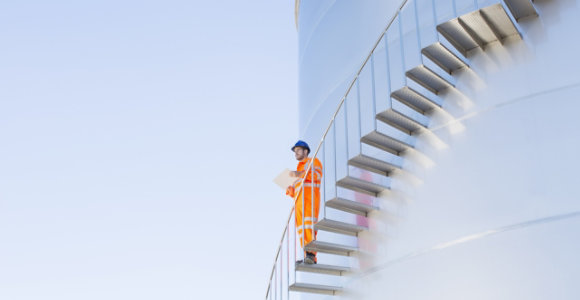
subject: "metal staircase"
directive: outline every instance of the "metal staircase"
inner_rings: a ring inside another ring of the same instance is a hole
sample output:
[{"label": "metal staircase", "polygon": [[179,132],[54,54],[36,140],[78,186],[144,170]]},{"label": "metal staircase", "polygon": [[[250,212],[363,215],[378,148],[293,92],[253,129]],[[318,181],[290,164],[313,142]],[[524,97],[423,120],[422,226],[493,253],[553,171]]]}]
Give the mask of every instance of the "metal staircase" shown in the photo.
[{"label": "metal staircase", "polygon": [[[378,209],[376,196],[390,189],[391,175],[404,169],[404,154],[415,149],[419,133],[429,130],[431,116],[434,110],[442,110],[444,106],[444,93],[456,88],[454,75],[457,70],[471,67],[469,57],[477,54],[475,50],[483,51],[493,42],[503,43],[506,38],[521,37],[516,21],[538,15],[530,0],[506,0],[504,1],[485,1],[487,6],[480,8],[475,0],[473,10],[444,22],[433,25],[437,33],[433,41],[417,50],[420,57],[418,64],[400,71],[404,78],[402,86],[389,86],[388,99],[378,99],[389,103],[385,108],[373,102],[373,116],[361,116],[361,100],[357,97],[358,113],[350,114],[358,117],[359,125],[371,118],[373,127],[365,133],[359,126],[354,135],[357,152],[349,153],[349,132],[341,132],[335,124],[343,119],[346,128],[347,117],[345,100],[349,93],[359,92],[358,77],[354,79],[315,154],[318,158],[325,157],[323,164],[335,165],[330,169],[325,165],[325,175],[331,186],[323,189],[324,210],[330,209],[345,214],[367,217]],[[287,243],[282,242],[280,249],[287,246],[288,265],[295,271],[293,284],[289,269],[285,276],[279,268],[285,269],[280,258],[280,268],[277,257],[273,274],[281,273],[276,279],[285,283],[287,288],[274,291],[275,284],[271,278],[266,299],[289,299],[288,291],[333,295],[342,293],[342,286],[311,282],[300,282],[296,273],[312,273],[324,276],[343,276],[353,271],[352,267],[330,264],[308,265],[292,261],[290,249],[292,228],[286,228]],[[315,228],[320,232],[328,232],[355,238],[370,228],[366,226],[325,216],[316,223]],[[319,239],[305,245],[304,250],[340,256],[356,256],[359,250],[357,246],[340,244]],[[415,7],[415,19],[417,0],[404,3],[379,40],[360,71],[359,75],[378,53],[377,45],[384,43],[388,51],[386,36],[390,34],[391,25],[401,21],[403,9]],[[346,147],[345,166],[339,164],[337,152]],[[341,144],[336,136],[345,134],[347,142]],[[403,40],[402,29],[392,30]],[[340,195],[339,188],[349,191]],[[359,201],[362,196],[368,203]],[[328,190],[336,190],[329,196]],[[339,175],[339,169],[345,173]],[[293,221],[290,217],[289,224]]]}]

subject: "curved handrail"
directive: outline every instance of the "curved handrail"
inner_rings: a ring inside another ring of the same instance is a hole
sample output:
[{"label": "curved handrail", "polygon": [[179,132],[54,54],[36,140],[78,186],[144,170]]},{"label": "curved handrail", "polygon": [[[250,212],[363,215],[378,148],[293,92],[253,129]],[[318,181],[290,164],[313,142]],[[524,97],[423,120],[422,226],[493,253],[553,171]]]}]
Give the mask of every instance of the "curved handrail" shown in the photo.
[{"label": "curved handrail", "polygon": [[[334,113],[312,157],[316,157],[322,146],[324,141],[334,122],[336,117],[355,83],[360,75],[360,74],[372,56],[375,50],[384,36],[408,1],[409,0],[404,0],[389,21],[386,27],[382,32],[356,74],[350,84],[344,95],[339,103],[337,108]],[[294,204],[290,211],[290,213],[284,229],[282,235],[275,257],[271,273],[268,282],[265,300],[267,298],[271,288],[272,281],[276,268],[276,264],[282,248],[285,236],[288,230],[291,218],[294,211],[297,199],[295,197]],[[312,172],[312,164],[314,160],[310,160],[305,170],[310,170],[307,172]],[[301,181],[301,188],[303,187],[306,176]]]}]

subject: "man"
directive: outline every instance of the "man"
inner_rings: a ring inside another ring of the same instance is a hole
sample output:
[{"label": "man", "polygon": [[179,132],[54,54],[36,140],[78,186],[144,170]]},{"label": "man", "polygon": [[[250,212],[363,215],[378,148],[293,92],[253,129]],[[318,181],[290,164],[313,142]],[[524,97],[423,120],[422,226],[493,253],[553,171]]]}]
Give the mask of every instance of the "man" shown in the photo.
[{"label": "man", "polygon": [[[286,194],[295,199],[295,222],[302,248],[309,243],[316,239],[317,232],[314,228],[319,211],[320,201],[320,184],[322,176],[322,165],[318,159],[314,157],[312,168],[307,168],[312,159],[308,157],[310,149],[306,142],[300,140],[290,149],[294,152],[296,160],[298,161],[297,170],[290,174],[298,179],[290,186],[286,189]],[[306,252],[304,258],[304,263],[309,264],[317,264],[316,252]],[[304,186],[302,186],[302,179],[304,179]]]}]

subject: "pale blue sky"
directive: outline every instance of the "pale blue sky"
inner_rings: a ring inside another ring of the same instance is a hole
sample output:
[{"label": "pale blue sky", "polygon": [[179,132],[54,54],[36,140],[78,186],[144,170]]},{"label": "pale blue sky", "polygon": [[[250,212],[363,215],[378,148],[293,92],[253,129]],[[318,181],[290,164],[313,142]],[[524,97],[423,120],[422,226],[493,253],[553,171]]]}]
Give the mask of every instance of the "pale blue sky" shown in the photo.
[{"label": "pale blue sky", "polygon": [[35,1],[3,1],[0,5],[0,300],[182,299],[258,299],[263,297],[275,252],[291,203],[271,180],[282,168],[296,166],[289,148],[297,138],[297,35],[294,25],[294,1],[110,1]]}]

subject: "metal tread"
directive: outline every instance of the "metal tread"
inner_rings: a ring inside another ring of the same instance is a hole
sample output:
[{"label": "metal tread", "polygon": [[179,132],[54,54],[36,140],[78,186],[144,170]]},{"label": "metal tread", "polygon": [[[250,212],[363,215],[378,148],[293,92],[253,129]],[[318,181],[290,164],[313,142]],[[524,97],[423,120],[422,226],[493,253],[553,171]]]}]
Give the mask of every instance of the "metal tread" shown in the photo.
[{"label": "metal tread", "polygon": [[467,56],[468,51],[475,49],[479,46],[465,31],[459,23],[458,18],[453,19],[438,25],[436,28],[438,32],[454,46],[459,52],[465,56]]},{"label": "metal tread", "polygon": [[400,166],[395,165],[373,157],[364,154],[360,154],[348,160],[348,164],[354,166],[376,173],[383,175],[387,175],[392,172],[400,168]]},{"label": "metal tread", "polygon": [[305,245],[304,249],[305,251],[320,252],[338,255],[346,256],[350,256],[359,250],[357,247],[348,246],[315,240]]},{"label": "metal tread", "polygon": [[399,156],[402,152],[414,147],[407,143],[386,135],[375,130],[361,138],[361,142],[374,146]]},{"label": "metal tread", "polygon": [[336,295],[341,292],[342,288],[341,287],[324,285],[315,284],[301,283],[295,283],[291,285],[290,284],[289,289],[290,291],[299,292],[304,292],[320,294],[332,295]]},{"label": "metal tread", "polygon": [[518,22],[520,19],[532,16],[539,16],[532,2],[528,0],[504,0],[507,6],[511,13]]},{"label": "metal tread", "polygon": [[423,64],[422,64],[406,72],[406,76],[411,79],[418,83],[435,94],[438,94],[442,91],[450,87],[454,87],[454,82],[442,77],[442,76]]},{"label": "metal tread", "polygon": [[351,271],[350,267],[337,266],[333,265],[317,264],[307,264],[303,263],[296,263],[295,270],[297,271],[314,273],[332,275],[338,276],[342,276]]},{"label": "metal tread", "polygon": [[364,231],[368,230],[368,228],[364,226],[357,225],[343,222],[329,219],[322,219],[315,224],[315,229],[353,236],[358,236],[358,233]]},{"label": "metal tread", "polygon": [[405,104],[422,114],[426,114],[433,109],[437,108],[441,108],[441,104],[422,94],[413,88],[408,86],[405,86],[391,93],[391,97],[392,97]]},{"label": "metal tread", "polygon": [[504,37],[496,25],[493,20],[495,15],[499,13],[503,8],[499,3],[464,15],[458,18],[459,23],[468,35],[482,48],[491,43],[497,41],[501,43]]},{"label": "metal tread", "polygon": [[517,29],[507,14],[502,4],[495,4],[463,15],[448,21],[437,26],[438,32],[443,36],[460,52],[465,56],[470,51],[476,48],[483,48],[493,42],[499,41],[500,43],[506,38],[515,35],[519,35]]},{"label": "metal tread", "polygon": [[337,209],[342,211],[359,215],[367,217],[370,212],[375,211],[380,209],[375,206],[343,198],[339,197],[336,197],[326,201],[326,207]]},{"label": "metal tread", "polygon": [[[457,18],[458,24],[462,27],[465,32],[477,45],[479,47],[483,48],[487,43],[491,42],[489,38],[486,39],[480,35],[482,35],[486,33],[483,28],[479,28],[479,30],[473,29],[467,22],[468,20],[470,24],[476,25],[480,21],[481,17],[479,14],[479,10],[476,11],[462,16]],[[485,28],[485,31],[489,31],[489,28]]]},{"label": "metal tread", "polygon": [[357,178],[351,176],[347,176],[335,182],[337,186],[367,194],[375,196],[379,193],[384,191],[390,189],[390,187],[377,183]]},{"label": "metal tread", "polygon": [[521,35],[520,33],[505,9],[501,4],[496,4],[481,9],[480,12],[482,17],[486,23],[490,28],[496,36],[499,41],[501,42],[505,39],[512,36],[519,36],[521,39]]},{"label": "metal tread", "polygon": [[451,74],[456,71],[462,68],[469,68],[469,65],[466,61],[467,59],[460,57],[453,52],[440,42],[437,42],[422,49],[421,52],[423,55],[432,61],[448,73]]},{"label": "metal tread", "polygon": [[403,131],[408,134],[412,134],[419,131],[427,128],[427,124],[418,121],[401,112],[395,108],[390,108],[376,115],[376,119],[380,121],[388,124],[398,129]]}]

